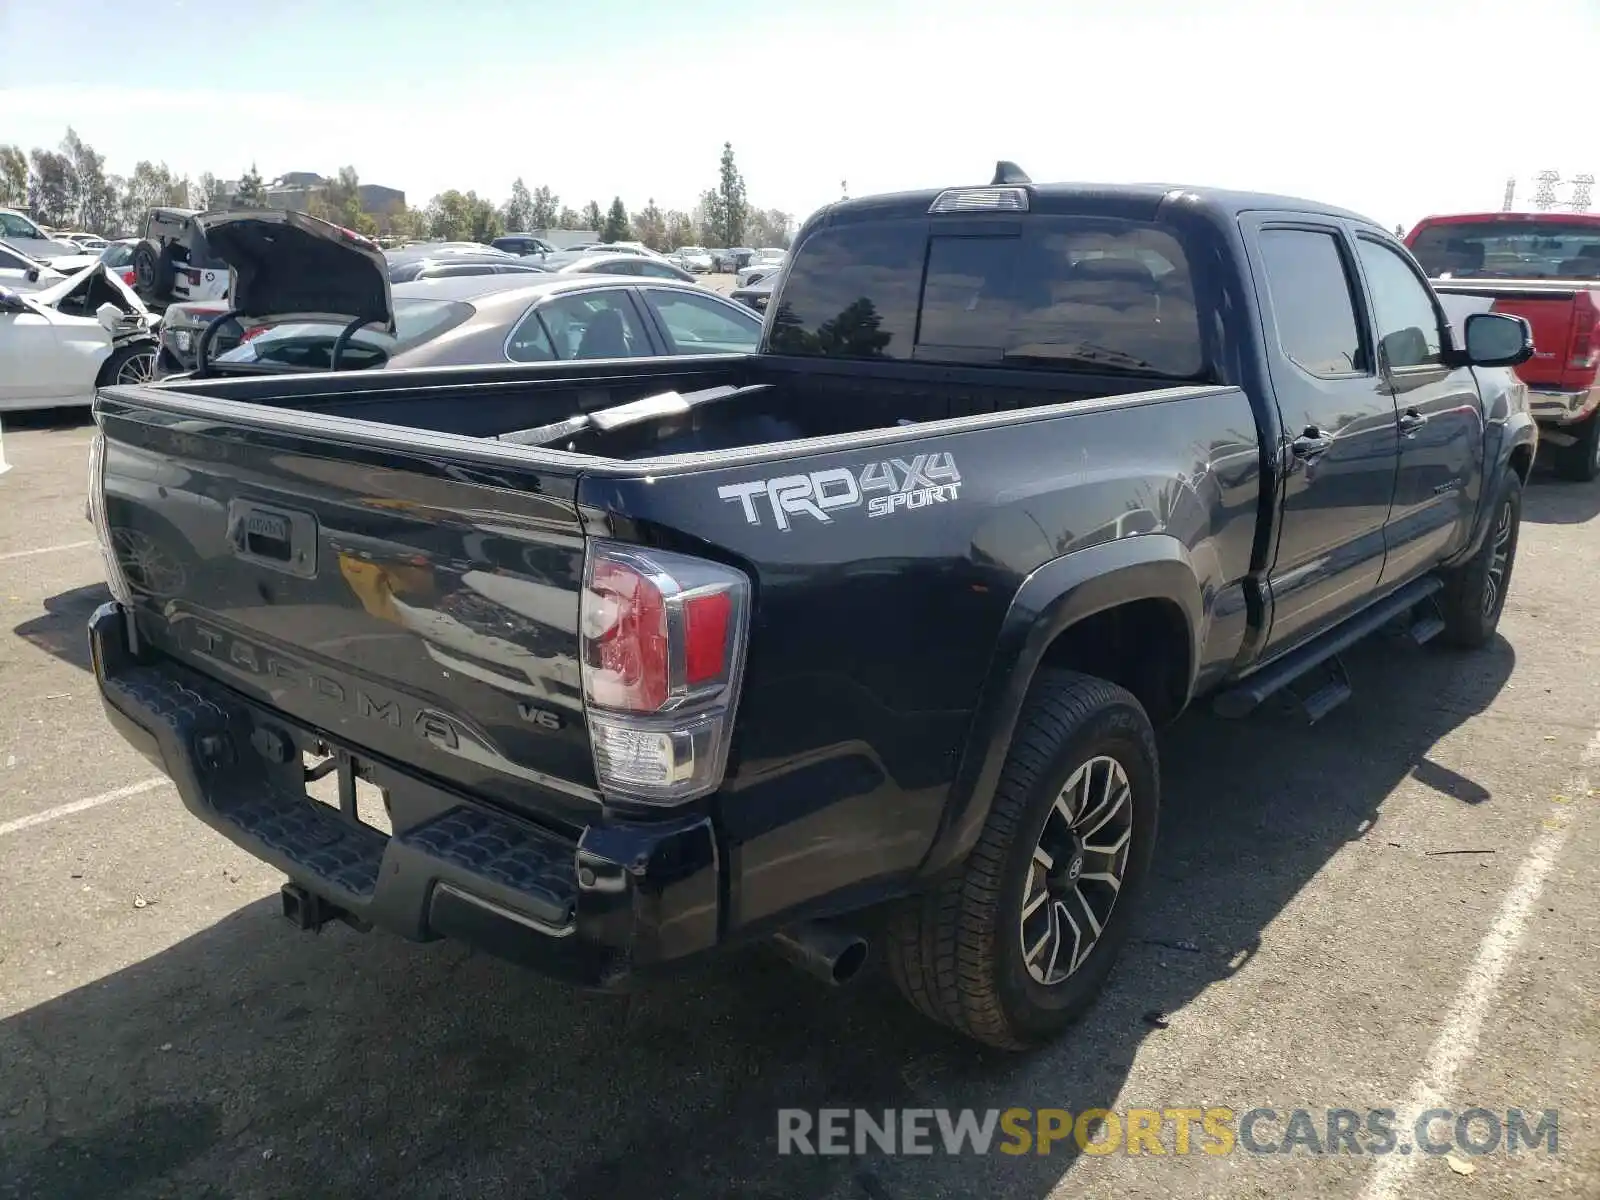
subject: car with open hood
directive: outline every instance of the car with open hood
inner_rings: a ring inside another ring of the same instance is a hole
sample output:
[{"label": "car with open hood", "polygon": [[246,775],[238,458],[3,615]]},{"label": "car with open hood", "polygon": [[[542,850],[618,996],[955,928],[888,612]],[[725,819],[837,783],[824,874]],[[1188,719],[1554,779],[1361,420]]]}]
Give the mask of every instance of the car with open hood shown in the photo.
[{"label": "car with open hood", "polygon": [[157,320],[118,274],[98,262],[26,293],[0,285],[0,411],[83,406],[92,403],[97,388],[111,384],[134,384],[151,380],[155,362]]},{"label": "car with open hood", "polygon": [[169,309],[161,356],[162,377],[191,372],[200,377],[366,369],[749,352],[760,338],[760,318],[746,309],[682,279],[537,271],[392,282],[392,259],[364,237],[305,214],[254,210],[204,218],[205,236],[236,277],[235,294],[227,304],[177,305]]}]

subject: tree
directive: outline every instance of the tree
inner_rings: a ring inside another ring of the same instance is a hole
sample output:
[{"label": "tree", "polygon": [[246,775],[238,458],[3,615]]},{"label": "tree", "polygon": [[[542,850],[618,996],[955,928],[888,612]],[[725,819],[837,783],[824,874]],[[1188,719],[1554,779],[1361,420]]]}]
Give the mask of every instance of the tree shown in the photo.
[{"label": "tree", "polygon": [[518,177],[513,183],[510,198],[502,210],[503,220],[508,231],[523,232],[533,228],[532,222],[534,201],[522,178]]},{"label": "tree", "polygon": [[582,229],[593,231],[599,231],[603,224],[604,218],[596,201],[590,200],[582,211]]},{"label": "tree", "polygon": [[620,197],[614,197],[601,230],[601,241],[608,243],[629,240],[631,231],[628,213]]},{"label": "tree", "polygon": [[19,146],[6,144],[0,146],[0,204],[19,207],[28,204],[29,165],[27,156]]},{"label": "tree", "polygon": [[692,244],[695,240],[695,227],[688,213],[677,210],[670,210],[665,217],[665,227],[664,242],[666,247],[674,249]]},{"label": "tree", "polygon": [[557,227],[560,218],[559,197],[553,194],[548,186],[541,186],[534,190],[529,218],[531,229],[547,229]]},{"label": "tree", "polygon": [[735,246],[743,244],[748,211],[745,183],[737,169],[731,142],[725,142],[720,165],[720,177],[714,218],[726,246]]},{"label": "tree", "polygon": [[788,247],[791,241],[794,222],[790,214],[776,209],[758,210],[751,208],[745,232],[751,246],[766,247]]},{"label": "tree", "polygon": [[475,241],[487,243],[504,232],[504,226],[497,208],[488,200],[479,197],[474,190],[464,194],[457,190],[451,189],[435,197],[428,206],[427,223],[427,234],[434,239]]},{"label": "tree", "polygon": [[143,223],[143,219],[149,208],[157,206],[184,206],[187,199],[188,184],[186,179],[176,179],[165,163],[155,165],[145,159],[137,163],[131,176],[124,182],[120,203],[123,228],[138,229]]},{"label": "tree", "polygon": [[662,213],[652,197],[644,209],[636,215],[633,223],[635,234],[647,247],[660,251],[671,248],[667,235],[666,223]]},{"label": "tree", "polygon": [[581,214],[569,207],[562,206],[558,215],[556,227],[563,230],[578,230],[583,228]]},{"label": "tree", "polygon": [[220,183],[211,172],[201,172],[191,193],[191,199],[196,207],[204,210],[219,206],[226,202],[226,197]]},{"label": "tree", "polygon": [[240,179],[235,197],[236,206],[243,208],[262,208],[266,206],[265,186],[254,162],[251,167]]}]

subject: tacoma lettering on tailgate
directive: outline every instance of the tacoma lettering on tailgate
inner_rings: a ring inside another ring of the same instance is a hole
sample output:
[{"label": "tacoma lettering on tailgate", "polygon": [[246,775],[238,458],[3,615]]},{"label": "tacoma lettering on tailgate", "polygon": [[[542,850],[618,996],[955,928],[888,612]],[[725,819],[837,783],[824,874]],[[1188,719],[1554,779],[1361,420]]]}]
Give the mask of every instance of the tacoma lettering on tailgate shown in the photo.
[{"label": "tacoma lettering on tailgate", "polygon": [[865,506],[870,519],[957,500],[962,478],[950,452],[915,455],[909,462],[898,458],[870,463],[858,471],[842,467],[719,486],[717,495],[725,501],[740,502],[747,524],[762,525],[762,508],[770,508],[774,525],[784,531],[791,528],[791,517],[804,515],[823,523],[832,523],[831,513]]}]

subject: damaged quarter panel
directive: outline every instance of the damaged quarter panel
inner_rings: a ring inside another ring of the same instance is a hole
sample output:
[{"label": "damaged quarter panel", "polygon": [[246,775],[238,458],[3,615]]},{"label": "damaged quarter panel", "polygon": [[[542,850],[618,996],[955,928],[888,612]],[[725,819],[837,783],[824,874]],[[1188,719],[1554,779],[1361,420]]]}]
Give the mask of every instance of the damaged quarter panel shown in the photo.
[{"label": "damaged quarter panel", "polygon": [[[750,648],[727,781],[716,799],[730,870],[730,926],[746,926],[808,898],[914,873],[927,854],[972,735],[974,707],[992,671],[1001,628],[1024,581],[1043,564],[1127,537],[1175,538],[1196,575],[1202,660],[1226,663],[1237,652],[1245,624],[1240,594],[1255,530],[1260,471],[1251,408],[1237,388],[1199,388],[1088,401],[1003,425],[962,430],[973,421],[947,421],[907,436],[866,435],[851,449],[806,455],[803,441],[782,459],[728,466],[728,456],[666,458],[585,472],[578,495],[590,532],[723,559],[751,573],[756,591]],[[1229,619],[1213,622],[1212,613],[1228,598]]]}]

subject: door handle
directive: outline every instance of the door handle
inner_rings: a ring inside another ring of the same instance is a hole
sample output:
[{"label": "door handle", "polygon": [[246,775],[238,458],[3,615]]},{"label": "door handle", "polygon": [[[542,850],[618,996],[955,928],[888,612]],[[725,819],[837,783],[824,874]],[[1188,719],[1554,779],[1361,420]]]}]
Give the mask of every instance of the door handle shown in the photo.
[{"label": "door handle", "polygon": [[1400,416],[1398,421],[1400,432],[1405,436],[1412,436],[1427,423],[1428,417],[1414,408],[1409,409]]},{"label": "door handle", "polygon": [[1333,444],[1333,438],[1314,426],[1310,426],[1291,442],[1291,451],[1296,457],[1304,461],[1309,461],[1327,452]]}]

